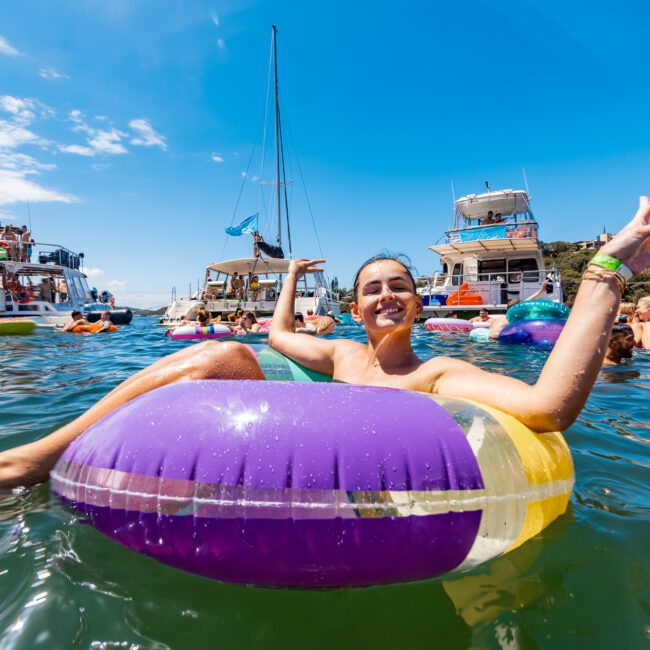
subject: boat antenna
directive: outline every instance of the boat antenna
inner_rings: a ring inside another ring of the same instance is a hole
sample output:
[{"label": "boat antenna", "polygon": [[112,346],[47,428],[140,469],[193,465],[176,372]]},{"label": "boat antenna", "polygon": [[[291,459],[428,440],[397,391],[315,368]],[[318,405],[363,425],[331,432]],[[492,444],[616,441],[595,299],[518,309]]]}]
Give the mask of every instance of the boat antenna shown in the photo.
[{"label": "boat antenna", "polygon": [[530,195],[529,188],[526,175],[525,168],[522,167],[522,172],[524,180],[526,191],[529,197],[529,199],[531,198]]},{"label": "boat antenna", "polygon": [[275,121],[276,177],[277,209],[278,213],[277,218],[277,245],[281,248],[281,211],[282,205],[281,201],[280,170],[280,122],[278,78],[277,71],[277,26],[272,24],[273,44],[274,76]]},{"label": "boat antenna", "polygon": [[31,215],[30,202],[27,202],[28,221],[29,225],[29,229],[30,233],[32,232],[31,217]]},{"label": "boat antenna", "polygon": [[452,226],[455,229],[457,225],[456,223],[457,219],[456,208],[456,204],[455,191],[453,179],[450,180],[452,199],[452,211],[453,215]]}]

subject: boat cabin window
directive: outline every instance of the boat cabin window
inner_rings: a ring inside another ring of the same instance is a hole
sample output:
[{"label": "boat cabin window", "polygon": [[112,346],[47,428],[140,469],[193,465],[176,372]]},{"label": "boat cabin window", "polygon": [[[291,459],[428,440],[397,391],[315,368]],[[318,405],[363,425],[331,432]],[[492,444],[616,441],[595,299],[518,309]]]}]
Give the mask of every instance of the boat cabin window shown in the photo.
[{"label": "boat cabin window", "polygon": [[453,265],[452,272],[452,285],[457,286],[462,283],[462,264],[458,263]]},{"label": "boat cabin window", "polygon": [[506,259],[492,259],[490,260],[479,260],[478,271],[478,277],[479,281],[485,281],[496,280],[496,275],[501,274],[505,277],[506,269]]},{"label": "boat cabin window", "polygon": [[539,282],[539,269],[537,260],[533,258],[525,258],[523,259],[514,259],[510,260],[508,265],[509,277],[509,282],[521,282],[523,273],[523,282]]}]

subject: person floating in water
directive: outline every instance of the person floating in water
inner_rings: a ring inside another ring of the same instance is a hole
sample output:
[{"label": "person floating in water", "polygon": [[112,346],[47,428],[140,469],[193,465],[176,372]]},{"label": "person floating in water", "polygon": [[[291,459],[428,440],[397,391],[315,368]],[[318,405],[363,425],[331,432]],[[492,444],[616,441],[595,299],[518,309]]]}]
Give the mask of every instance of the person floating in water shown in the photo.
[{"label": "person floating in water", "polygon": [[[354,300],[350,307],[353,319],[365,326],[368,344],[342,339],[317,338],[294,331],[294,298],[298,281],[305,273],[322,271],[321,260],[291,260],[272,322],[269,340],[271,347],[311,370],[331,375],[335,380],[348,383],[413,390],[479,401],[508,413],[536,432],[563,430],[572,424],[582,409],[601,368],[627,277],[650,269],[650,199],[641,196],[639,209],[633,219],[609,242],[600,249],[601,255],[584,272],[571,314],[536,383],[531,385],[517,379],[482,370],[468,362],[442,356],[423,361],[415,353],[411,344],[412,327],[424,307],[408,265],[399,259],[380,257],[370,258],[358,271],[354,281]],[[81,416],[42,439],[0,454],[0,486],[7,487],[46,480],[52,467],[69,443],[99,420],[134,398],[159,387],[183,381],[211,379],[264,380],[264,375],[253,351],[241,343],[206,341],[163,358],[124,381]],[[399,415],[408,423],[408,413]]]},{"label": "person floating in water", "polygon": [[603,363],[604,366],[620,365],[625,361],[632,359],[635,346],[635,339],[634,332],[631,326],[626,324],[614,324]]},{"label": "person floating in water", "polygon": [[81,311],[77,310],[73,310],[71,313],[71,320],[65,324],[61,331],[68,332],[80,325],[91,325],[83,316]]}]

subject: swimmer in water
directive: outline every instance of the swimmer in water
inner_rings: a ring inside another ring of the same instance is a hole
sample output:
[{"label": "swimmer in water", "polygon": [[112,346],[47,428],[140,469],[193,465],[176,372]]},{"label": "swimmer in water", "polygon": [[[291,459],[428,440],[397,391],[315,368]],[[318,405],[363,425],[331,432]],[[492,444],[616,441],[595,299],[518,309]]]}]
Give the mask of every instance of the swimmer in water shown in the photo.
[{"label": "swimmer in water", "polygon": [[632,323],[632,327],[635,333],[636,347],[647,350],[650,349],[650,296],[646,296],[638,300]]},{"label": "swimmer in water", "polygon": [[635,339],[634,332],[631,326],[626,324],[615,324],[613,327],[607,350],[603,364],[605,366],[620,365],[625,361],[633,358],[633,351],[635,347]]},{"label": "swimmer in water", "polygon": [[483,308],[480,311],[478,316],[471,319],[470,320],[471,323],[491,323],[492,319],[489,315],[487,309]]},{"label": "swimmer in water", "polygon": [[[516,379],[482,370],[467,362],[447,357],[437,357],[424,361],[418,358],[411,346],[411,328],[423,308],[409,268],[399,259],[372,258],[359,269],[354,284],[354,301],[351,305],[351,316],[365,327],[369,344],[342,339],[319,338],[294,332],[294,298],[298,281],[305,273],[319,271],[322,260],[292,260],[290,265],[272,322],[269,341],[272,347],[311,370],[331,375],[341,382],[407,389],[476,400],[507,412],[535,431],[544,432],[567,429],[577,417],[585,403],[602,366],[624,285],[616,273],[597,265],[589,265],[579,288],[572,312],[536,383],[531,385]],[[169,355],[127,379],[82,415],[44,438],[0,454],[0,487],[8,487],[44,481],[66,446],[89,427],[130,400],[156,388],[181,381],[211,379],[238,379],[261,380],[265,377],[253,352],[242,343],[206,341]],[[617,259],[637,275],[650,267],[650,199],[641,196],[639,209],[633,219],[599,251]]]}]

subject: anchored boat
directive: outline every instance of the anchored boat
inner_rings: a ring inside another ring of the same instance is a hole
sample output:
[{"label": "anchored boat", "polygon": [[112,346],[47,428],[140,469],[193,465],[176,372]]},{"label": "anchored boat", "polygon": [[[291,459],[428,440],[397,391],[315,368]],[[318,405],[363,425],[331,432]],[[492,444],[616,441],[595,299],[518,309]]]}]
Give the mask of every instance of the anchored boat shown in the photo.
[{"label": "anchored boat", "polygon": [[455,200],[454,223],[437,244],[429,248],[440,256],[441,270],[432,276],[418,278],[418,292],[423,296],[424,316],[444,316],[450,312],[475,312],[483,308],[495,311],[505,311],[509,301],[525,299],[539,290],[544,280],[549,280],[545,299],[559,302],[563,300],[561,278],[556,268],[545,268],[540,242],[538,238],[539,225],[532,211],[528,191],[511,189],[490,191],[488,186],[488,191],[482,194],[471,194]]}]

